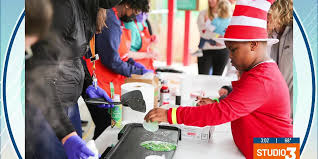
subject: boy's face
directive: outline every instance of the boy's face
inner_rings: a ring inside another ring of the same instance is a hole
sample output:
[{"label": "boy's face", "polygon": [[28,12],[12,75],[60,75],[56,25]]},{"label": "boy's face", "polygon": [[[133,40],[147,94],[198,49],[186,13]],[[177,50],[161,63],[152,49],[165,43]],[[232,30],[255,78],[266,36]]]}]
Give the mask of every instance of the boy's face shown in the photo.
[{"label": "boy's face", "polygon": [[253,48],[252,50],[253,44],[251,44],[256,42],[239,42],[229,41],[225,41],[225,45],[226,45],[230,52],[229,56],[231,60],[232,65],[238,70],[240,71],[244,71],[248,70],[253,63],[255,59],[255,53],[253,53]]}]

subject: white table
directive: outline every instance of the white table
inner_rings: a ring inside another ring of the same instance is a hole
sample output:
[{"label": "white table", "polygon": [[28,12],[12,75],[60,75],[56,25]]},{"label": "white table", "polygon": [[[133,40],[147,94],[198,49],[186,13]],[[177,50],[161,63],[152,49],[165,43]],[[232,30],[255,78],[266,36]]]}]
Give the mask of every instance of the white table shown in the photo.
[{"label": "white table", "polygon": [[[175,94],[175,92],[179,90],[180,91],[181,99],[181,105],[185,106],[189,106],[193,105],[193,99],[190,98],[190,94],[193,94],[200,95],[199,92],[204,92],[206,98],[207,97],[215,98],[219,96],[218,91],[222,86],[231,84],[231,79],[227,77],[216,76],[206,75],[192,75],[188,74],[166,73],[161,73],[160,75],[161,79],[163,79],[169,81],[169,85],[170,91],[171,94]],[[175,102],[172,96],[172,104],[176,103]]]},{"label": "white table", "polygon": [[[186,140],[186,139],[179,141],[177,149],[174,156],[174,159],[193,159],[191,158],[200,159],[214,159],[212,158],[221,159],[242,159],[246,158],[240,153],[233,140],[231,132],[230,123],[227,123],[222,125],[216,126],[213,135],[212,139],[207,143],[197,141],[193,140]],[[230,85],[230,80],[226,78],[218,76],[196,75],[188,75],[184,76],[179,74],[165,73],[161,75],[163,78],[169,80],[173,80],[181,83],[183,82],[179,80],[186,78],[187,79],[186,84],[187,88],[182,90],[187,92],[190,91],[198,91],[203,90],[209,96],[217,96],[219,89],[224,85]],[[114,145],[118,142],[117,137],[120,130],[115,128],[111,128],[107,128],[95,142],[98,149],[100,153],[103,153],[108,146]]]},{"label": "white table", "polygon": [[193,141],[187,140],[183,140],[179,141],[178,146],[176,152],[174,156],[174,159],[193,159],[191,158],[200,159],[243,159],[245,158],[238,149],[234,143],[230,129],[230,123],[225,123],[227,124],[220,125],[215,127],[215,133],[214,131],[213,136],[211,139],[208,143],[204,142],[200,142],[192,140]]},{"label": "white table", "polygon": [[[229,123],[227,123],[216,127],[210,142],[204,142],[193,140],[182,139],[178,144],[177,149],[174,155],[174,159],[204,159],[244,159],[244,156],[240,152],[233,141]],[[118,132],[119,134],[120,129],[114,128],[107,128],[95,142],[98,149],[100,153],[103,153],[108,146],[114,145],[118,142],[117,138]]]}]

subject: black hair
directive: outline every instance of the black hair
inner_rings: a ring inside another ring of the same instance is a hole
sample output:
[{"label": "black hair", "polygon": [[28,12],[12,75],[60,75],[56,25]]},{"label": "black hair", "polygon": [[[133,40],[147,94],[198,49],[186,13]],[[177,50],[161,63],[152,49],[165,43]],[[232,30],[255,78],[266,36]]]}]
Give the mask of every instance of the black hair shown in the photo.
[{"label": "black hair", "polygon": [[228,92],[229,95],[232,91],[232,87],[230,86],[223,86],[220,88],[226,89]]},{"label": "black hair", "polygon": [[50,0],[26,0],[25,3],[25,13],[26,11],[25,20],[25,34],[28,35],[35,35],[40,37],[40,38],[44,36],[47,31],[48,31],[50,26],[53,13],[52,4],[51,6]]},{"label": "black hair", "polygon": [[149,4],[149,0],[121,0],[123,1],[119,4],[121,5],[125,4],[129,6],[131,9],[140,10],[141,12],[145,12],[145,13],[149,12],[150,7]]},{"label": "black hair", "polygon": [[221,88],[225,89],[229,92],[228,93],[227,95],[222,95],[220,98],[219,96],[219,101],[220,101],[227,97],[232,91],[232,87],[230,86],[222,86]]}]

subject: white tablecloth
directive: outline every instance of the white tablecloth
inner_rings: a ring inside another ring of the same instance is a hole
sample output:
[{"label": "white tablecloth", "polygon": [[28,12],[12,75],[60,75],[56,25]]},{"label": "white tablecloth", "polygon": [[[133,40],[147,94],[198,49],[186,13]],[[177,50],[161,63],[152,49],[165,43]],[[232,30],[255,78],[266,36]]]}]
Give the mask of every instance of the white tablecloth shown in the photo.
[{"label": "white tablecloth", "polygon": [[[230,128],[230,122],[222,125],[216,126],[214,131],[213,136],[209,142],[204,142],[192,140],[186,140],[186,139],[179,141],[177,149],[174,156],[174,159],[193,159],[191,158],[200,159],[242,159],[246,158],[240,153],[233,140]],[[203,91],[209,96],[218,96],[218,90],[224,85],[229,85],[231,80],[218,76],[211,76],[203,75],[180,77],[180,74],[169,74],[166,73],[161,76],[165,79],[171,80],[175,83],[179,82],[180,79],[186,78],[187,80],[186,86],[188,86],[187,89],[194,91]],[[107,128],[95,142],[100,154],[103,153],[108,146],[114,145],[118,142],[117,137],[120,130],[115,128]],[[180,80],[180,85],[182,82]]]}]

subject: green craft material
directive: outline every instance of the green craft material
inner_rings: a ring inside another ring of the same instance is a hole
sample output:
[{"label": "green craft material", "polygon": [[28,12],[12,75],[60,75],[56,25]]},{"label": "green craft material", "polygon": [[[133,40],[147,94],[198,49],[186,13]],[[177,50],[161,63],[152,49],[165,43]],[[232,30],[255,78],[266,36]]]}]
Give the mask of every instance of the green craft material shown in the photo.
[{"label": "green craft material", "polygon": [[214,100],[218,103],[220,103],[219,99],[217,98],[215,98],[211,100]]},{"label": "green craft material", "polygon": [[172,143],[165,142],[159,141],[144,141],[146,142],[142,142],[140,145],[145,148],[149,150],[156,151],[172,151],[176,150],[177,145]]}]

